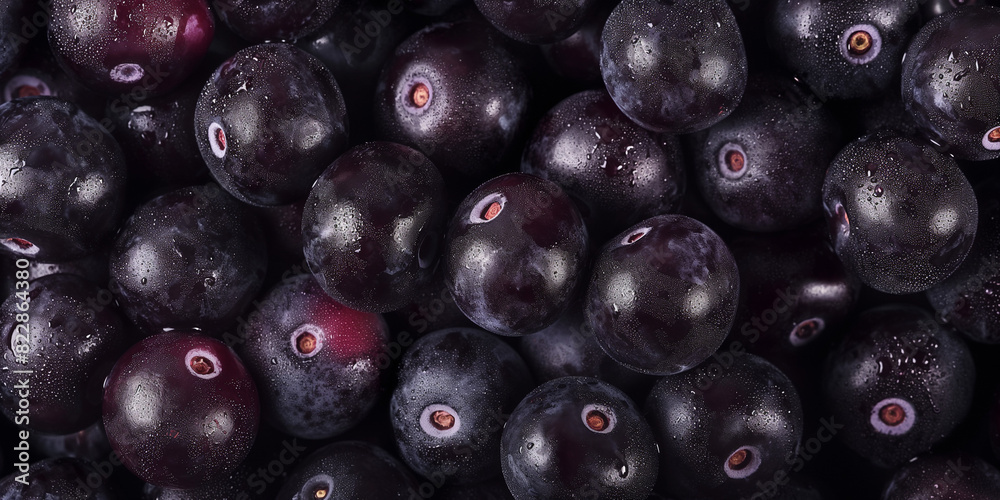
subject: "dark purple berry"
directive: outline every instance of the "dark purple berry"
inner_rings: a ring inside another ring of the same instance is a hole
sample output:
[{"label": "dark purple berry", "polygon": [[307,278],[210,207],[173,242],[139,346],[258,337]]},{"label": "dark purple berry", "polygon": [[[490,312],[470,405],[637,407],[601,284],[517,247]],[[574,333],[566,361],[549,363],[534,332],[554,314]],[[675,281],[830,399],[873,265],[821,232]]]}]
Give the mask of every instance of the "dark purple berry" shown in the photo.
[{"label": "dark purple berry", "polygon": [[306,260],[313,274],[331,297],[351,308],[380,313],[398,309],[412,302],[432,281],[445,230],[447,211],[444,181],[435,166],[420,152],[403,145],[386,142],[372,142],[357,146],[338,158],[316,181],[305,204],[302,221],[302,235]]},{"label": "dark purple berry", "polygon": [[324,447],[314,452],[288,476],[276,500],[321,500],[326,499],[349,500],[406,499],[415,494],[419,496],[417,483],[409,470],[390,454],[374,445],[355,441],[342,441]]},{"label": "dark purple berry", "polygon": [[257,390],[250,375],[234,352],[219,341],[204,336],[181,332],[169,332],[148,337],[123,355],[107,379],[103,402],[103,421],[112,447],[123,464],[141,479],[159,486],[178,488],[193,488],[221,478],[236,468],[247,456],[257,434],[259,407]]},{"label": "dark purple berry", "polygon": [[171,191],[140,206],[121,229],[111,253],[111,289],[129,318],[147,334],[172,329],[194,328],[217,334],[232,324],[261,288],[267,263],[264,243],[261,231],[248,209],[213,183]]},{"label": "dark purple berry", "polygon": [[486,330],[503,335],[520,336],[538,331],[554,323],[569,303],[581,280],[588,252],[588,234],[577,208],[561,188],[554,183],[529,174],[513,173],[498,177],[485,183],[468,195],[458,208],[449,226],[443,258],[446,282],[460,310],[475,323]]},{"label": "dark purple berry", "polygon": [[279,205],[293,203],[306,197],[313,182],[334,159],[346,149],[348,130],[346,107],[338,85],[330,71],[315,57],[290,44],[268,43],[242,49],[221,65],[207,82],[198,100],[195,115],[195,135],[205,162],[220,185],[241,201],[255,205]]},{"label": "dark purple berry", "polygon": [[534,44],[552,43],[566,38],[582,26],[588,14],[599,2],[595,0],[475,0],[475,4],[485,17],[501,32],[517,41]]},{"label": "dark purple berry", "polygon": [[959,8],[934,18],[921,28],[907,48],[902,73],[902,98],[907,110],[911,113],[921,131],[940,148],[959,158],[971,160],[983,160],[1000,158],[1000,93],[996,90],[1000,84],[1000,55],[996,54],[994,41],[1000,36],[1000,8],[983,6]]},{"label": "dark purple berry", "polygon": [[642,221],[618,235],[604,246],[594,265],[585,304],[585,314],[599,344],[614,359],[632,370],[655,375],[675,374],[694,367],[710,356],[723,342],[735,318],[740,282],[736,264],[728,248],[718,235],[702,223],[683,215],[662,215]]},{"label": "dark purple berry", "polygon": [[796,390],[791,381],[777,368],[762,358],[744,352],[723,365],[713,360],[687,372],[662,378],[653,388],[645,404],[645,412],[661,451],[660,489],[679,498],[731,498],[752,495],[759,482],[772,480],[777,472],[787,470],[789,458],[795,456],[803,431],[803,410]]},{"label": "dark purple berry", "polygon": [[624,113],[638,124],[650,130],[680,134],[704,129],[720,121],[733,111],[742,98],[747,78],[747,61],[739,30],[732,12],[724,0],[624,0],[613,11],[607,21],[602,35],[601,70],[608,92]]},{"label": "dark purple berry", "polygon": [[352,310],[327,296],[310,274],[302,274],[284,281],[268,292],[248,318],[235,347],[259,386],[264,417],[279,430],[293,436],[309,439],[326,439],[341,434],[360,422],[374,406],[380,387],[380,376],[387,365],[381,361],[390,334],[380,315]]},{"label": "dark purple berry", "polygon": [[508,417],[521,400],[534,386],[528,368],[518,354],[493,334],[475,329],[449,329],[435,332],[421,338],[410,347],[401,361],[398,383],[393,393],[390,409],[394,432],[403,459],[415,472],[432,479],[440,473],[449,483],[472,484],[501,474],[501,462],[499,458],[501,434]]},{"label": "dark purple berry", "polygon": [[564,377],[544,383],[528,394],[512,413],[504,428],[501,447],[501,459],[504,477],[514,497],[519,500],[539,498],[556,499],[573,499],[591,495],[626,500],[645,500],[651,492],[657,477],[660,457],[649,427],[632,401],[617,388],[599,380],[585,377]]},{"label": "dark purple berry", "polygon": [[214,34],[214,21],[205,0],[161,0],[154,2],[138,0],[53,0],[50,6],[51,20],[47,30],[50,46],[58,61],[68,72],[93,89],[109,94],[161,95],[176,87],[191,75],[207,51]]},{"label": "dark purple berry", "polygon": [[458,176],[452,183],[479,182],[493,175],[502,157],[512,143],[527,108],[529,87],[522,70],[493,34],[478,22],[467,21],[431,25],[411,36],[398,46],[394,55],[385,64],[375,92],[375,114],[382,138],[415,147],[427,155],[447,179]]},{"label": "dark purple berry", "polygon": [[836,436],[849,447],[878,466],[895,467],[926,451],[946,437],[965,417],[971,405],[975,378],[975,369],[969,349],[958,335],[936,323],[929,313],[912,306],[891,305],[865,311],[829,358],[824,379],[827,406],[843,427]]},{"label": "dark purple berry", "polygon": [[93,252],[115,232],[123,209],[126,169],[119,144],[97,122],[71,103],[51,96],[15,100],[0,106],[0,141],[6,152],[0,160],[0,251],[8,255],[51,261],[73,260]]},{"label": "dark purple berry", "polygon": [[897,294],[923,291],[940,282],[954,272],[963,261],[971,248],[977,227],[977,206],[973,189],[953,159],[938,152],[921,140],[901,137],[888,133],[877,133],[857,140],[842,149],[828,169],[823,187],[823,206],[835,250],[847,269],[868,285],[883,292]]},{"label": "dark purple berry", "polygon": [[329,20],[340,0],[216,0],[213,4],[220,19],[234,32],[246,40],[255,43],[271,41],[293,41],[313,32]]},{"label": "dark purple berry", "polygon": [[879,0],[860,2],[848,0],[780,0],[775,2],[768,17],[768,41],[774,55],[823,99],[834,98],[844,99],[877,97],[896,85],[906,44],[919,27],[919,0]]}]

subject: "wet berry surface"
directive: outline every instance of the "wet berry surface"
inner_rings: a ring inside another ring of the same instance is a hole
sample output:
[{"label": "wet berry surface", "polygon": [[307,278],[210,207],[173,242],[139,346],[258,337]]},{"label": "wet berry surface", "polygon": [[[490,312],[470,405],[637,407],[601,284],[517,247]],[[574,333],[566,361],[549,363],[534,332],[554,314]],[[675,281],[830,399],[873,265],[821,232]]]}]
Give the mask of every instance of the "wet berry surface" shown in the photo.
[{"label": "wet berry surface", "polygon": [[12,0],[0,3],[0,500],[998,500],[1000,491],[1000,0]]}]

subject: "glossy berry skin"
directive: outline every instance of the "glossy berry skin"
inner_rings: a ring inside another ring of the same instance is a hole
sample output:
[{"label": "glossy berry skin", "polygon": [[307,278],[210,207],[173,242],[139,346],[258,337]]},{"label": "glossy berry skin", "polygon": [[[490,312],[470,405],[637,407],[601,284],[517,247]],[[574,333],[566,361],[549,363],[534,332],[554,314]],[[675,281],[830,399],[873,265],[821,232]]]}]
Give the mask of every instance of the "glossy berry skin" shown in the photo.
[{"label": "glossy berry skin", "polygon": [[1000,38],[1000,7],[977,6],[954,10],[936,17],[923,26],[910,42],[902,70],[902,96],[905,107],[914,118],[922,133],[948,153],[962,159],[981,160],[1000,158],[1000,102],[997,88],[1000,83],[1000,58],[993,49]]},{"label": "glossy berry skin", "polygon": [[334,498],[340,500],[405,499],[418,488],[417,483],[408,469],[384,450],[371,444],[355,441],[342,441],[325,446],[309,455],[301,465],[297,466],[285,481],[285,485],[277,496],[277,500],[312,500],[326,498]]},{"label": "glossy berry skin", "polygon": [[267,264],[265,247],[261,231],[247,208],[214,184],[177,189],[158,197],[137,208],[118,234],[111,253],[110,263],[111,279],[109,287],[130,319],[147,335],[167,328],[196,328],[213,334],[229,326],[250,302],[262,285]]},{"label": "glossy berry skin", "polygon": [[256,436],[259,418],[259,399],[253,380],[235,353],[221,342],[204,336],[177,331],[151,336],[129,349],[118,361],[107,380],[103,400],[103,421],[111,446],[127,469],[143,480],[160,486],[176,488],[193,488],[224,476],[236,468],[247,456]]},{"label": "glossy berry skin", "polygon": [[51,4],[51,20],[48,29],[49,45],[61,66],[89,87],[111,95],[141,94],[142,98],[169,92],[190,76],[207,52],[214,34],[214,22],[207,3],[202,0],[166,0],[155,2],[135,0],[54,0]]},{"label": "glossy berry skin", "polygon": [[51,96],[12,101],[0,107],[0,143],[7,152],[0,161],[0,171],[5,172],[0,184],[0,251],[9,256],[55,261],[73,260],[95,251],[116,229],[123,210],[126,170],[120,146],[97,122],[70,103]]},{"label": "glossy berry skin", "polygon": [[440,23],[429,26],[409,37],[398,46],[393,56],[386,62],[375,91],[375,118],[382,138],[414,147],[427,155],[447,179],[459,177],[448,183],[479,182],[491,176],[513,140],[527,108],[529,89],[526,78],[513,58],[502,46],[498,38],[479,22],[466,21],[454,23]]},{"label": "glossy berry skin", "polygon": [[385,351],[390,332],[381,316],[349,309],[326,295],[310,274],[301,274],[283,281],[270,290],[250,315],[235,348],[260,388],[262,410],[267,421],[283,433],[306,439],[326,439],[341,434],[361,421],[375,404],[381,386],[380,376],[384,367],[379,356]]},{"label": "glossy berry skin", "polygon": [[657,447],[648,425],[633,402],[617,388],[600,380],[584,377],[564,377],[544,383],[529,393],[513,412],[504,428],[501,447],[501,460],[504,478],[515,499],[521,500],[537,498],[556,499],[586,498],[627,499],[647,499],[656,480],[659,463]]},{"label": "glossy berry skin", "polygon": [[682,372],[697,365],[707,358],[721,345],[733,322],[737,307],[740,282],[735,260],[721,238],[704,224],[683,215],[662,215],[642,221],[610,240],[596,257],[585,301],[585,315],[601,347],[614,359],[632,370],[655,375],[667,375]]},{"label": "glossy berry skin", "polygon": [[679,142],[674,136],[653,133],[639,127],[621,112],[606,92],[591,90],[575,94],[560,102],[539,121],[522,157],[521,170],[557,183],[575,198],[595,238],[603,241],[638,221],[677,209],[686,186],[686,175]]},{"label": "glossy berry skin", "polygon": [[950,453],[923,456],[900,467],[895,473],[881,496],[881,500],[921,500],[925,499],[946,500],[988,500],[995,497],[1000,488],[1000,470],[984,460],[965,453]]},{"label": "glossy berry skin", "polygon": [[380,313],[398,309],[410,303],[431,283],[447,221],[447,211],[444,181],[436,168],[422,153],[409,147],[389,142],[371,142],[357,146],[341,156],[318,178],[311,190],[303,212],[302,229],[305,257],[311,271],[329,295],[346,306],[359,310]]},{"label": "glossy berry skin", "polygon": [[[77,276],[63,274],[45,277],[32,282],[28,290],[19,289],[0,306],[0,328],[4,333],[2,339],[6,348],[0,361],[0,405],[8,419],[34,431],[53,434],[66,434],[84,429],[98,421],[101,415],[100,398],[104,381],[118,357],[130,346],[133,334],[116,307],[111,302],[111,294]],[[31,370],[29,392],[32,411],[27,419],[19,418],[19,383],[27,377],[14,371]]]},{"label": "glossy berry skin", "polygon": [[822,187],[826,170],[842,145],[840,125],[815,97],[797,86],[791,80],[773,76],[762,76],[751,79],[740,106],[728,117],[699,136],[693,164],[693,176],[704,200],[722,220],[738,228],[751,231],[776,231],[792,229],[819,218],[821,214]]},{"label": "glossy berry skin", "polygon": [[134,189],[146,190],[177,188],[210,181],[209,172],[199,150],[193,126],[196,104],[201,89],[200,85],[187,84],[163,96],[110,107],[109,122],[114,136],[121,146],[129,169],[129,184]]},{"label": "glossy berry skin", "polygon": [[446,283],[460,310],[481,328],[501,335],[520,336],[538,331],[555,322],[567,306],[581,279],[588,254],[588,233],[579,212],[572,201],[558,185],[530,174],[514,173],[494,178],[471,192],[459,206],[449,225],[442,261]]},{"label": "glossy berry skin", "polygon": [[923,291],[938,283],[956,270],[969,252],[976,232],[978,211],[973,189],[953,159],[935,151],[931,145],[921,140],[876,133],[856,140],[841,150],[828,169],[823,187],[823,206],[835,250],[847,269],[868,285],[883,292],[897,294]]},{"label": "glossy berry skin", "polygon": [[914,306],[890,305],[865,311],[828,359],[823,382],[827,406],[843,427],[836,436],[849,447],[879,467],[895,467],[926,451],[947,436],[966,416],[971,404],[975,379],[975,369],[969,349],[958,335],[936,323],[930,314]]},{"label": "glossy berry skin", "polygon": [[992,178],[976,188],[979,211],[979,219],[975,240],[967,257],[956,271],[943,281],[927,291],[927,297],[940,318],[972,340],[990,344],[1000,344],[1000,289],[1000,178]]},{"label": "glossy berry skin", "polygon": [[908,41],[920,26],[919,6],[921,2],[917,0],[879,0],[864,2],[845,0],[809,0],[805,1],[779,0],[774,5],[768,17],[768,41],[772,51],[788,69],[797,75],[822,99],[835,98],[839,99],[872,98],[881,95],[898,82],[901,61]]},{"label": "glossy berry skin", "polygon": [[658,489],[680,498],[719,498],[752,493],[758,482],[771,480],[776,472],[788,469],[787,458],[795,454],[803,432],[803,411],[797,392],[791,381],[777,368],[762,358],[744,352],[726,359],[727,363],[712,359],[687,372],[662,378],[653,388],[645,403],[645,414],[661,450],[661,469]]},{"label": "glossy berry skin", "polygon": [[313,32],[329,20],[340,0],[221,0],[213,4],[220,19],[234,32],[251,43],[260,43],[270,41],[294,41]]},{"label": "glossy berry skin", "polygon": [[198,100],[195,115],[195,133],[202,156],[216,180],[229,192],[242,201],[254,205],[275,205],[288,204],[305,198],[313,182],[347,146],[348,124],[345,103],[334,76],[318,59],[290,44],[268,43],[249,47],[238,52],[219,67],[205,85]]},{"label": "glossy berry skin", "polygon": [[732,241],[729,246],[736,260],[740,274],[741,292],[741,304],[729,338],[739,342],[751,352],[763,356],[784,369],[786,365],[778,360],[792,361],[804,351],[824,343],[816,341],[829,337],[853,312],[862,289],[860,281],[844,269],[823,232],[814,230],[773,235],[749,236]]},{"label": "glossy berry skin", "polygon": [[513,1],[497,0],[475,0],[475,4],[486,19],[496,28],[510,38],[524,43],[539,44],[551,43],[567,38],[581,26],[589,13],[597,4],[597,0],[517,0]]},{"label": "glossy berry skin", "polygon": [[[113,500],[118,498],[104,482],[92,489],[86,482],[89,476],[94,473],[92,466],[88,463],[78,459],[62,457],[42,460],[32,463],[27,478],[23,477],[21,472],[15,471],[0,480],[0,500],[61,500],[65,499],[82,500]],[[87,488],[80,488],[82,483]],[[17,481],[19,476],[23,481]]]},{"label": "glossy berry skin", "polygon": [[404,462],[420,475],[430,478],[443,472],[449,483],[464,484],[478,482],[501,474],[501,463],[499,458],[501,435],[508,416],[534,385],[527,366],[518,354],[495,335],[481,330],[458,328],[437,331],[422,337],[410,347],[401,361],[398,384],[393,392],[390,409],[394,433]]},{"label": "glossy berry skin", "polygon": [[607,21],[602,34],[601,71],[608,92],[625,114],[639,125],[650,130],[680,134],[703,130],[731,114],[742,97],[747,79],[747,61],[740,33],[729,5],[723,0],[680,0],[669,2],[653,0],[624,0],[613,11]]}]

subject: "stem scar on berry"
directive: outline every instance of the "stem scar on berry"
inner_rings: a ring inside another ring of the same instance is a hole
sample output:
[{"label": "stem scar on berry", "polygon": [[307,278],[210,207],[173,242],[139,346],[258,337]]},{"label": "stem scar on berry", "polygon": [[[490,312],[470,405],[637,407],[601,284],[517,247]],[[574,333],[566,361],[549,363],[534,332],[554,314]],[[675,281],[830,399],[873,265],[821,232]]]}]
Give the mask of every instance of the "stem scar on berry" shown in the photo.
[{"label": "stem scar on berry", "polygon": [[608,419],[606,415],[597,410],[593,410],[588,413],[586,419],[587,425],[593,430],[599,432],[605,430],[608,426]]},{"label": "stem scar on berry", "polygon": [[474,224],[490,222],[498,217],[503,210],[507,200],[502,194],[494,193],[481,198],[472,208],[469,213],[469,222]]},{"label": "stem scar on berry", "polygon": [[758,447],[746,445],[740,447],[730,455],[725,461],[722,468],[728,477],[738,479],[746,478],[755,473],[762,463],[762,455]]},{"label": "stem scar on berry", "polygon": [[823,319],[819,318],[811,318],[802,321],[794,326],[789,337],[790,342],[795,346],[804,345],[819,335],[825,329],[825,323]]},{"label": "stem scar on berry", "polygon": [[7,242],[12,243],[21,249],[26,250],[32,247],[33,245],[32,243],[26,240],[19,238],[13,237],[6,240]]},{"label": "stem scar on berry", "polygon": [[747,156],[744,150],[740,144],[735,142],[727,142],[719,150],[717,160],[717,167],[719,172],[723,178],[731,180],[739,179],[747,173]]},{"label": "stem scar on berry", "polygon": [[422,83],[416,83],[411,89],[410,98],[411,96],[411,103],[418,108],[423,108],[430,101],[430,90],[426,84]]},{"label": "stem scar on berry", "polygon": [[726,162],[729,169],[733,172],[739,172],[744,168],[745,164],[745,157],[740,151],[735,150],[729,151],[726,155]]},{"label": "stem scar on berry", "polygon": [[495,201],[490,204],[482,214],[482,218],[487,221],[494,219],[502,210],[502,205],[498,202]]},{"label": "stem scar on berry", "polygon": [[208,135],[209,145],[213,155],[220,159],[225,157],[228,146],[228,140],[224,128],[218,122],[214,122],[209,125]]},{"label": "stem scar on berry", "polygon": [[885,425],[898,426],[906,419],[906,412],[899,404],[890,404],[883,407],[879,412],[879,417]]},{"label": "stem scar on berry", "polygon": [[309,358],[314,356],[323,348],[323,338],[322,329],[310,323],[300,325],[290,336],[291,348],[296,356],[302,358]]},{"label": "stem scar on berry", "polygon": [[430,420],[431,418],[431,425],[440,430],[447,430],[452,428],[455,423],[455,417],[446,411],[442,410],[438,410],[431,413]]},{"label": "stem scar on berry", "polygon": [[587,429],[593,432],[602,434],[611,432],[614,429],[616,420],[614,415],[609,408],[602,405],[589,404],[585,406],[581,414],[582,420]]},{"label": "stem scar on berry", "polygon": [[42,91],[34,86],[27,85],[23,85],[15,88],[15,96],[18,98],[38,96],[42,95]]},{"label": "stem scar on berry", "polygon": [[745,468],[749,465],[753,458],[752,453],[750,450],[743,448],[735,452],[729,457],[728,462],[731,469],[736,470],[740,470]]},{"label": "stem scar on berry", "polygon": [[870,34],[865,31],[859,30],[852,33],[849,38],[848,45],[848,50],[855,55],[864,55],[871,49],[873,42],[871,34]]},{"label": "stem scar on berry", "polygon": [[316,336],[309,332],[304,332],[298,336],[296,343],[298,351],[303,354],[310,354],[317,348],[318,342]]},{"label": "stem scar on berry", "polygon": [[185,357],[186,366],[189,372],[199,378],[206,379],[212,379],[219,375],[221,371],[221,367],[217,358],[212,354],[206,350],[201,348],[196,348],[189,351]]},{"label": "stem scar on berry", "polygon": [[424,408],[420,415],[419,422],[420,428],[427,434],[433,437],[440,438],[447,438],[455,434],[460,430],[462,422],[458,412],[453,408],[444,404],[431,404]]},{"label": "stem scar on berry", "polygon": [[208,375],[214,372],[214,367],[210,359],[200,356],[196,356],[192,358],[190,365],[192,370],[201,375]]},{"label": "stem scar on berry", "polygon": [[871,24],[858,24],[849,27],[843,31],[840,40],[840,54],[851,64],[858,65],[870,63],[880,54],[882,42],[881,35],[878,28]]},{"label": "stem scar on berry", "polygon": [[912,405],[908,401],[898,398],[886,398],[874,405],[870,419],[870,423],[875,430],[881,434],[894,435],[901,435],[907,433],[912,427],[916,420],[916,412]]}]

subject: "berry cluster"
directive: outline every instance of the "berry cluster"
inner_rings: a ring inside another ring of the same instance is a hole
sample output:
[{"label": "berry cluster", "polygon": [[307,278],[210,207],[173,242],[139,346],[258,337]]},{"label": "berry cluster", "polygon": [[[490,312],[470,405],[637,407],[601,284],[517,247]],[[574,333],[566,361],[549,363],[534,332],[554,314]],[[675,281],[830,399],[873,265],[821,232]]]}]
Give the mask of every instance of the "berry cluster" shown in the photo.
[{"label": "berry cluster", "polygon": [[1000,485],[1000,175],[1000,0],[8,0],[0,9],[0,500],[461,500],[465,499],[752,500],[774,499],[997,500]]}]

